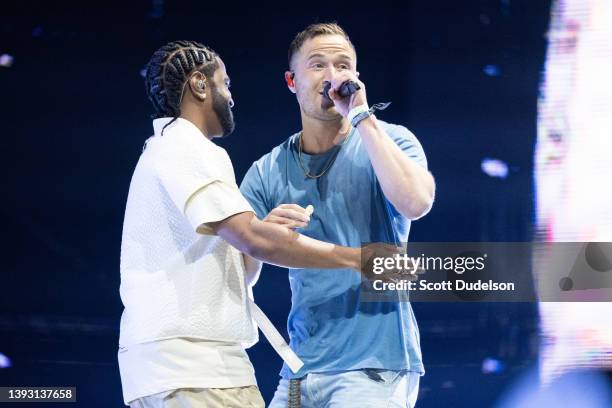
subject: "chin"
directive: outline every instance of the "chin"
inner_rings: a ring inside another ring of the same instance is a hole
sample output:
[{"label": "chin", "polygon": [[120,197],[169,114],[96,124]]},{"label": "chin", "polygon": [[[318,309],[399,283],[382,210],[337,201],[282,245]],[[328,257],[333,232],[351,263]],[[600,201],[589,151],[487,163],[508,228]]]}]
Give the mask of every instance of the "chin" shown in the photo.
[{"label": "chin", "polygon": [[331,110],[335,111],[335,106],[333,102],[329,99],[325,98],[322,96],[321,97],[321,106],[322,110],[327,111]]},{"label": "chin", "polygon": [[330,101],[323,100],[321,104],[321,112],[327,115],[334,115],[339,114],[336,109],[334,104]]},{"label": "chin", "polygon": [[341,117],[341,115],[336,109],[334,105],[330,107],[322,106],[322,114],[327,118],[334,119],[340,117]]},{"label": "chin", "polygon": [[223,132],[222,137],[224,138],[229,136],[233,133],[235,129],[235,125],[232,125],[231,128],[223,129]]}]

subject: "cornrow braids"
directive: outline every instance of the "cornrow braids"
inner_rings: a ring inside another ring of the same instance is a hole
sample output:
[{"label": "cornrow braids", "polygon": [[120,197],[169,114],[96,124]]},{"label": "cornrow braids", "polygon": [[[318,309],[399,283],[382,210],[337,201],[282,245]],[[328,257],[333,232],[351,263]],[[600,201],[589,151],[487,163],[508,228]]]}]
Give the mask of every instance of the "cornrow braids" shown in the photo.
[{"label": "cornrow braids", "polygon": [[153,118],[168,117],[173,117],[172,121],[165,125],[164,129],[180,116],[180,105],[186,82],[194,71],[202,72],[209,79],[219,66],[216,58],[218,54],[208,47],[198,42],[192,41],[173,41],[158,49],[152,56],[146,67],[145,84],[147,95],[154,108]]}]

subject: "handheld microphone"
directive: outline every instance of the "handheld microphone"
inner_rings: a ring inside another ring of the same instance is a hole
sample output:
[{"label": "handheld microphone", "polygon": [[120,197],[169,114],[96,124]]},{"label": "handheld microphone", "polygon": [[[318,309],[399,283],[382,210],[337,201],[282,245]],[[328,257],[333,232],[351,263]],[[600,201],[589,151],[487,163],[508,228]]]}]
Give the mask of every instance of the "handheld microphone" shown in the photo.
[{"label": "handheld microphone", "polygon": [[[361,89],[358,83],[349,80],[342,83],[337,93],[342,97],[346,97],[353,94],[357,91]],[[329,92],[331,89],[331,82],[326,81],[322,93],[326,98],[331,99],[329,96]]]}]

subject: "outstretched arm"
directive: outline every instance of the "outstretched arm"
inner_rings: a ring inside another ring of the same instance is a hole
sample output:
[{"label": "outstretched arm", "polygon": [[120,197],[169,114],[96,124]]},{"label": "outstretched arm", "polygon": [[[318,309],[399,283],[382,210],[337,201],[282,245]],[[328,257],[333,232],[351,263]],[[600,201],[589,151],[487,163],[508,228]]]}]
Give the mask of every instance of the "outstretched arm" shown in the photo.
[{"label": "outstretched arm", "polygon": [[[263,220],[265,222],[274,223],[290,229],[302,228],[307,226],[314,208],[310,206],[306,209],[296,204],[281,204],[272,210]],[[262,262],[248,255],[243,253],[243,257],[247,282],[250,286],[254,286],[258,281],[262,266]]]},{"label": "outstretched arm", "polygon": [[360,249],[344,247],[316,240],[297,233],[285,227],[271,223],[261,221],[251,212],[244,212],[231,216],[224,220],[210,225],[215,232],[225,240],[243,253],[265,262],[276,265],[297,268],[316,268],[327,269],[348,268],[360,270]]}]

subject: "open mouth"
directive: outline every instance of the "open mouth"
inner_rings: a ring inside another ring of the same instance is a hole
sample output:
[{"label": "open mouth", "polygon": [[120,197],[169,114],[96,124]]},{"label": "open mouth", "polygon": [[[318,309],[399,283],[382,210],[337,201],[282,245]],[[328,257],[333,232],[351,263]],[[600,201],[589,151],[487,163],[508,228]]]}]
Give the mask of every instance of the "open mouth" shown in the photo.
[{"label": "open mouth", "polygon": [[319,93],[325,98],[323,99],[331,100],[331,98],[329,96],[329,92],[331,89],[331,82],[325,81],[323,84],[324,86],[321,92]]},{"label": "open mouth", "polygon": [[322,100],[321,105],[323,109],[328,109],[334,106],[334,104],[333,102],[328,96],[321,94],[322,96]]},{"label": "open mouth", "polygon": [[322,91],[318,93],[323,97],[324,100],[328,100],[331,101],[331,100],[327,92],[325,92],[325,89]]}]

